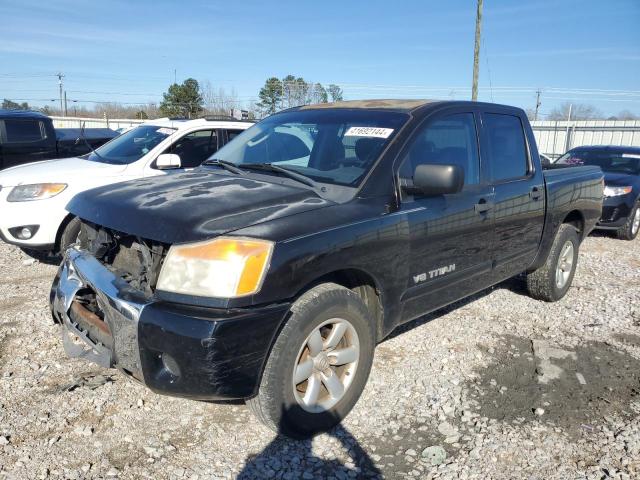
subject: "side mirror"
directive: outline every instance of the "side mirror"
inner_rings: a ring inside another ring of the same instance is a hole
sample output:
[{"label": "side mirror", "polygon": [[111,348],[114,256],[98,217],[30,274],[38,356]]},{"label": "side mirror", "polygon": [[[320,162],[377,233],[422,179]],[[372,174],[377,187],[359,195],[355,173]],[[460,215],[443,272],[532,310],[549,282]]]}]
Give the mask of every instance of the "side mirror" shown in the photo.
[{"label": "side mirror", "polygon": [[451,164],[423,164],[416,167],[413,178],[413,185],[410,189],[411,193],[427,196],[431,196],[456,193],[462,190],[464,183],[464,171],[460,166]]},{"label": "side mirror", "polygon": [[155,164],[156,168],[160,170],[178,169],[181,168],[181,160],[179,155],[175,154],[162,154],[157,157]]}]

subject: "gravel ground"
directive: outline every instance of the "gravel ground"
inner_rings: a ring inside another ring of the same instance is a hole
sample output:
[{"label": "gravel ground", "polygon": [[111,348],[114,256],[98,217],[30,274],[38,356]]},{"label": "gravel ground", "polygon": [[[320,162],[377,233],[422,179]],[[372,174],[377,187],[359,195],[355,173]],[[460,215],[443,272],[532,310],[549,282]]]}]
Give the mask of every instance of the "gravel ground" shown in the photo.
[{"label": "gravel ground", "polygon": [[529,299],[516,279],[402,327],[378,347],[371,376],[362,398],[347,419],[332,432],[301,443],[277,437],[254,420],[244,405],[201,403],[155,395],[116,372],[66,358],[48,310],[48,291],[56,267],[30,261],[21,251],[0,243],[0,479],[66,478],[151,478],[155,479],[268,478],[486,478],[569,479],[640,478],[640,241],[624,242],[597,233],[584,242],[574,286],[564,300],[550,305]]}]

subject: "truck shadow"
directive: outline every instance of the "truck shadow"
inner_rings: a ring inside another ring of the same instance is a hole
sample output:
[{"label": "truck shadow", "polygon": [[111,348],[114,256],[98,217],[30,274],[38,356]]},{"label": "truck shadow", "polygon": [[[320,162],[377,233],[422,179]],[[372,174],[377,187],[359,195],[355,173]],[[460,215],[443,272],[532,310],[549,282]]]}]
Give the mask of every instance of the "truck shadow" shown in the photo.
[{"label": "truck shadow", "polygon": [[[354,436],[343,425],[339,424],[323,434],[333,438],[324,440],[322,447],[316,449],[318,455],[313,453],[313,438],[296,440],[284,435],[286,429],[281,425],[277,436],[258,454],[249,455],[245,461],[245,465],[239,473],[236,479],[243,480],[262,478],[355,478],[378,479],[383,478],[381,471],[377,468],[373,461]],[[289,407],[289,411],[298,407]]]}]

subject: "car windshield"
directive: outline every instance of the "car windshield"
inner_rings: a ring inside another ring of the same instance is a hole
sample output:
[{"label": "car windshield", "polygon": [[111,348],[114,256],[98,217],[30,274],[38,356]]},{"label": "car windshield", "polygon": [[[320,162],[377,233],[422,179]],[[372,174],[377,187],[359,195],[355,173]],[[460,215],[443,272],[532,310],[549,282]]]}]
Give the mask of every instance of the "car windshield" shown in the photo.
[{"label": "car windshield", "polygon": [[317,182],[353,187],[357,186],[374,164],[386,146],[409,117],[404,113],[388,111],[333,109],[323,109],[297,110],[273,115],[248,129],[212,156],[210,160],[214,159],[232,163],[241,169],[277,173],[276,169],[256,168],[267,164],[294,172]]},{"label": "car windshield", "polygon": [[599,166],[604,172],[615,173],[623,173],[636,175],[640,175],[640,153],[613,152],[593,150],[574,150],[566,153],[556,162],[557,164],[574,165],[584,165]]},{"label": "car windshield", "polygon": [[156,146],[163,140],[176,131],[176,129],[172,128],[149,125],[141,125],[120,135],[112,140],[99,147],[95,151],[88,154],[85,158],[92,161],[124,165],[132,163],[138,160]]}]

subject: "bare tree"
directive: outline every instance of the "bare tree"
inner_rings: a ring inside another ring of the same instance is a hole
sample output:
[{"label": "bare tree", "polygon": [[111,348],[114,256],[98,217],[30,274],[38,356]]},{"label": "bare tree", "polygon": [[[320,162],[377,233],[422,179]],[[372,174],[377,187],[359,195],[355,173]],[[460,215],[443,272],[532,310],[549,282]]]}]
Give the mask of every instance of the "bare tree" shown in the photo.
[{"label": "bare tree", "polygon": [[201,82],[201,90],[204,101],[204,106],[206,113],[218,115],[228,115],[234,109],[238,109],[242,108],[241,102],[238,99],[238,95],[234,88],[232,88],[231,92],[228,92],[222,87],[215,89],[209,80]]},{"label": "bare tree", "polygon": [[547,118],[550,120],[567,120],[569,116],[569,112],[571,109],[571,120],[587,120],[603,118],[603,114],[594,106],[587,104],[564,102],[563,104],[553,109]]},{"label": "bare tree", "polygon": [[330,96],[330,100],[333,102],[342,101],[343,99],[343,92],[342,88],[335,84],[329,84],[328,88],[327,89]]},{"label": "bare tree", "polygon": [[640,119],[640,117],[629,110],[622,110],[616,115],[611,119],[616,120],[636,120]]}]

